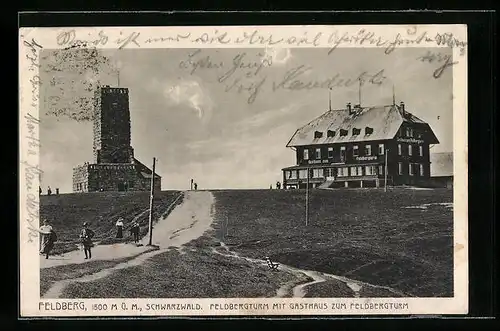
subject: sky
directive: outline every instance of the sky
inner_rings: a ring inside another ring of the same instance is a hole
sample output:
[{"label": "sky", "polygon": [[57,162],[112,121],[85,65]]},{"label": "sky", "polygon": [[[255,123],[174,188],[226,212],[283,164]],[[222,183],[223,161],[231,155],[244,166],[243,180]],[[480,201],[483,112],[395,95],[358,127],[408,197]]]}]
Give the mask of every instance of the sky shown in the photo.
[{"label": "sky", "polygon": [[[446,69],[438,79],[432,74],[441,64],[436,56],[431,63],[416,58],[430,53],[452,54],[449,49],[399,48],[387,56],[381,48],[338,48],[329,55],[326,49],[304,49],[125,49],[83,53],[77,50],[56,53],[52,50],[43,50],[40,65],[41,88],[40,93],[40,166],[43,172],[41,179],[42,188],[59,188],[61,193],[72,192],[72,168],[93,159],[92,107],[90,102],[93,90],[98,84],[129,88],[132,145],[137,159],[151,167],[153,157],[157,157],[156,170],[162,177],[162,189],[188,189],[192,177],[200,189],[231,188],[267,188],[282,178],[281,168],[295,164],[295,152],[285,147],[296,129],[329,110],[329,92],[326,81],[331,83],[331,104],[333,109],[345,108],[346,102],[359,103],[359,78],[362,73],[361,104],[367,106],[391,104],[394,92],[397,103],[404,101],[408,111],[430,124],[440,142],[432,148],[432,152],[452,152],[452,100],[452,69]],[[312,87],[317,80],[316,88],[304,88],[307,83]]]}]

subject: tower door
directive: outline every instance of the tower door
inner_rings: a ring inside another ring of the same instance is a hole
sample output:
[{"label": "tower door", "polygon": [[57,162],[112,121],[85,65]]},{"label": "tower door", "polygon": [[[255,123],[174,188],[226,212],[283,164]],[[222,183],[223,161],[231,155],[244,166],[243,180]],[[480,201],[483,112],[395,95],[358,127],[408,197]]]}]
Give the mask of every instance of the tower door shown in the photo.
[{"label": "tower door", "polygon": [[125,191],[126,189],[126,184],[122,182],[119,182],[118,185],[118,191]]}]

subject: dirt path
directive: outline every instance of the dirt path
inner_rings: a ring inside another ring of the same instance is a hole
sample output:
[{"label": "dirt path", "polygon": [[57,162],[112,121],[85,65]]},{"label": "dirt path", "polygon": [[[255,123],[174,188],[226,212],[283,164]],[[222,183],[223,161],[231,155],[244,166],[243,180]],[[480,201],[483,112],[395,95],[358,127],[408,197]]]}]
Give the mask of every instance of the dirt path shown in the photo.
[{"label": "dirt path", "polygon": [[[289,272],[297,276],[297,280],[283,284],[277,291],[276,297],[294,297],[301,298],[305,296],[307,292],[306,288],[312,285],[330,280],[336,280],[342,282],[353,291],[354,297],[360,297],[360,292],[363,287],[382,289],[398,295],[404,295],[398,291],[388,287],[370,284],[354,280],[344,277],[320,272],[311,270],[305,270],[282,264],[280,264],[278,269]],[[221,243],[221,247],[225,252],[221,252],[216,248],[212,248],[212,252],[226,257],[233,258],[242,259],[252,263],[255,263],[266,266],[268,264],[265,260],[249,258],[242,256],[235,252],[230,250],[224,243]],[[302,279],[309,279],[309,281],[299,281]]]},{"label": "dirt path", "polygon": [[[58,255],[51,256],[46,260],[44,256],[40,256],[40,269],[70,264],[80,264],[98,260],[114,260],[124,258],[129,258],[151,250],[151,248],[145,246],[143,241],[140,246],[133,243],[119,243],[107,245],[97,245],[92,248],[92,259],[86,260],[83,250],[77,250]],[[150,210],[147,208],[136,216],[133,221],[134,221],[141,217]],[[181,194],[170,204],[169,209],[176,205],[177,201],[181,198],[182,194]]]},{"label": "dirt path", "polygon": [[[165,218],[161,219],[153,228],[153,244],[159,246],[157,250],[146,252],[129,261],[117,265],[111,268],[105,269],[93,274],[75,279],[61,281],[57,282],[45,293],[44,298],[59,298],[66,286],[73,282],[90,282],[107,276],[117,270],[139,265],[148,259],[158,254],[165,252],[174,247],[180,247],[190,241],[203,235],[205,231],[209,230],[212,222],[211,209],[214,199],[212,193],[204,191],[186,192],[182,204],[174,208],[172,212]],[[143,244],[147,244],[149,239],[149,234],[143,238]]]}]

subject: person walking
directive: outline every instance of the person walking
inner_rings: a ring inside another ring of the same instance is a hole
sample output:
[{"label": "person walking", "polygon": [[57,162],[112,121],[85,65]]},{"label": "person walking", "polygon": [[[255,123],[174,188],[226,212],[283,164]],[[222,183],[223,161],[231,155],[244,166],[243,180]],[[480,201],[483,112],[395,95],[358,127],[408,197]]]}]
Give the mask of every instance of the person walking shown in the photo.
[{"label": "person walking", "polygon": [[80,235],[84,249],[85,255],[85,259],[91,259],[92,255],[91,254],[91,248],[93,245],[92,239],[94,236],[94,232],[90,229],[88,228],[88,224],[86,221],[83,225],[83,228]]},{"label": "person walking", "polygon": [[123,238],[123,219],[121,216],[116,223],[117,232],[116,234],[116,238],[120,239]]},{"label": "person walking", "polygon": [[51,251],[53,249],[54,245],[54,244],[57,240],[57,236],[56,232],[52,229],[51,228],[49,235],[48,234],[48,239],[44,249],[44,254],[46,255],[46,259],[48,259]]},{"label": "person walking", "polygon": [[49,223],[47,219],[44,219],[43,224],[38,231],[40,234],[40,254],[45,254],[47,245],[49,244],[50,236],[51,230],[52,232],[52,227]]},{"label": "person walking", "polygon": [[134,243],[138,244],[139,240],[140,227],[139,225],[135,220],[132,224],[130,231],[133,238]]}]

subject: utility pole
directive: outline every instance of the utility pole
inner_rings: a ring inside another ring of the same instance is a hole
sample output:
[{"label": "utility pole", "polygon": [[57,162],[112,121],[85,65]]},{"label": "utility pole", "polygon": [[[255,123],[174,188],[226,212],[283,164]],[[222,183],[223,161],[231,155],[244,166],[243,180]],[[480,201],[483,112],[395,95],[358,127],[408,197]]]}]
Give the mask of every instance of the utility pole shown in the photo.
[{"label": "utility pole", "polygon": [[384,177],[385,175],[384,184],[384,192],[387,192],[387,183],[388,173],[388,155],[389,149],[386,149],[385,152],[385,166]]},{"label": "utility pole", "polygon": [[331,93],[332,89],[330,86],[329,91],[329,108],[330,112],[332,110],[331,105]]},{"label": "utility pole", "polygon": [[156,160],[155,156],[154,158],[153,156],[153,161],[152,174],[151,181],[150,198],[150,202],[149,221],[149,244],[151,247],[152,243],[152,232],[153,228],[152,228],[153,208],[154,188],[155,167]]},{"label": "utility pole", "polygon": [[307,168],[307,174],[306,179],[307,177],[306,184],[306,197],[305,214],[305,225],[308,226],[309,216],[309,174],[310,170],[311,169]]},{"label": "utility pole", "polygon": [[358,91],[359,105],[361,108],[361,97],[362,81],[360,77],[359,79],[359,87]]}]

